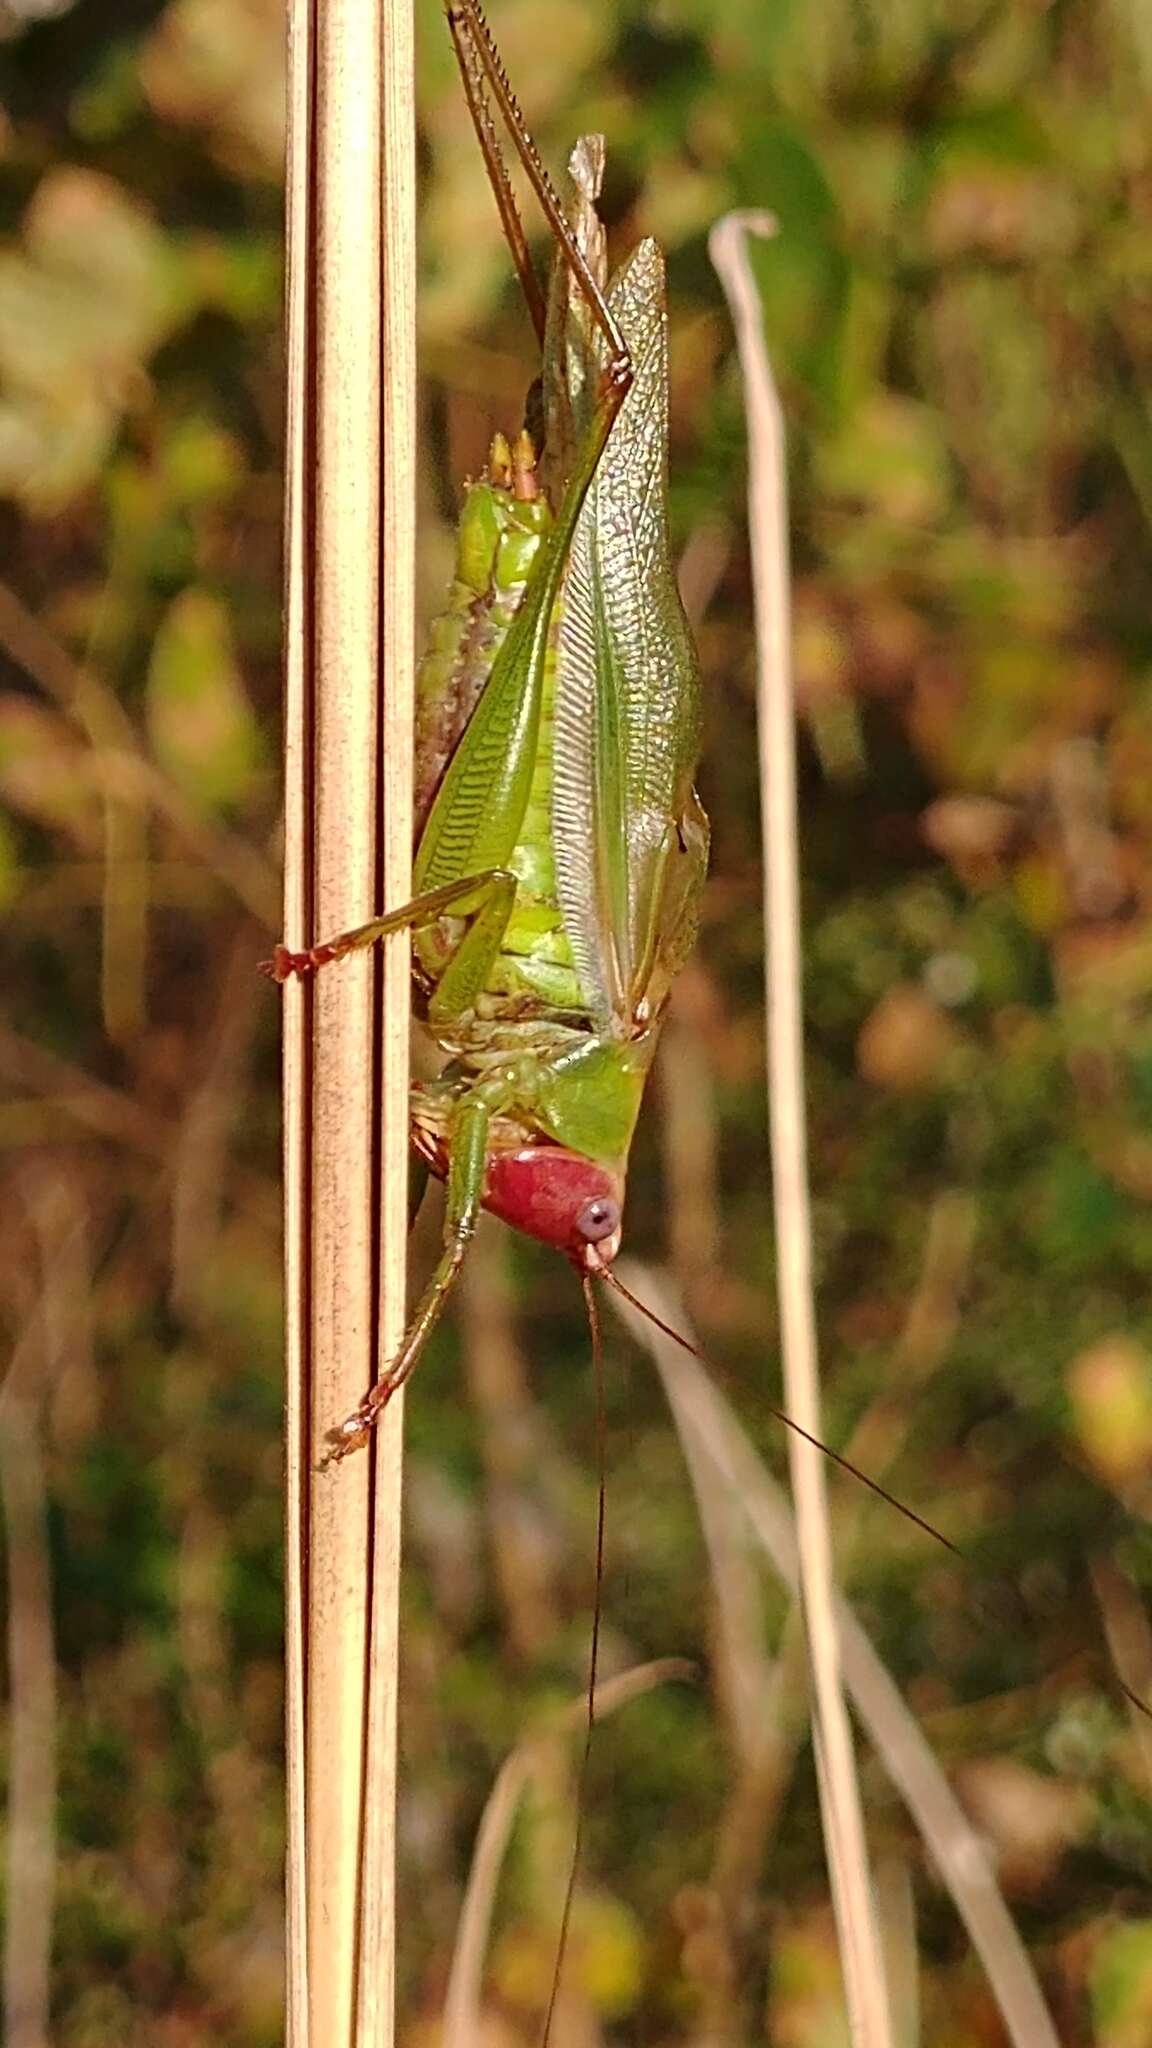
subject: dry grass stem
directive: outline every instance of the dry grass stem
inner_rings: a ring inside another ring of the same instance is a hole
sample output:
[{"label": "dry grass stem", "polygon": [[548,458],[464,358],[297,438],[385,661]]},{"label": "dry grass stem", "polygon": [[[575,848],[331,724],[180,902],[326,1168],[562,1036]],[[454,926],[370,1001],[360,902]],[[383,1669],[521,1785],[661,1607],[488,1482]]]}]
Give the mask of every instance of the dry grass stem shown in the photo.
[{"label": "dry grass stem", "polygon": [[[821,1435],[817,1344],[812,1282],[802,1031],[802,997],[794,715],[791,663],[786,471],[782,414],[763,338],[762,310],[747,255],[747,234],[773,231],[766,216],[729,215],[712,229],[709,249],[732,311],[744,381],[749,441],[749,525],[755,602],[765,888],[765,949],[769,1102],[783,1377],[787,1410],[810,1436]],[[834,1612],[834,1577],[823,1459],[816,1447],[791,1433],[788,1448],[797,1518],[801,1594],[812,1676],[815,1749],[824,1831],[853,2039],[861,2048],[890,2048],[892,2037],[882,1952],[878,1933],[849,1720],[842,1693]]]},{"label": "dry grass stem", "polygon": [[732,1755],[732,1780],[718,1821],[708,1887],[715,1904],[706,1968],[699,1973],[696,2039],[703,2048],[739,2040],[748,2018],[741,2008],[741,1951],[757,1921],[755,1904],[767,1846],[807,1723],[806,1657],[798,1606],[787,1615],[774,1660],[769,1658],[764,1642],[763,1575],[757,1547],[741,1504],[694,1439],[682,1439],[696,1499],[715,1607],[711,1657],[718,1703]]},{"label": "dry grass stem", "polygon": [[[416,491],[415,152],[414,48],[411,0],[383,0],[381,26],[382,357],[385,370],[381,393],[380,741],[379,903],[401,903],[411,895]],[[361,1843],[357,2043],[391,2043],[394,2029],[396,1769],[403,1400],[391,1402],[375,1432],[371,1596],[366,1724],[366,1802]],[[406,1316],[408,1150],[409,1146],[409,940],[402,932],[383,945],[381,963],[381,1053],[377,1372],[383,1374],[402,1337]]]},{"label": "dry grass stem", "polygon": [[[993,1876],[988,1855],[903,1699],[846,1602],[837,1600],[837,1618],[844,1674],[857,1711],[891,1782],[901,1794],[978,1953],[1013,2048],[1059,2048],[1058,2038],[1027,1954]],[[614,1296],[625,1325],[655,1359],[685,1448],[693,1478],[702,1458],[714,1467],[717,1481],[739,1500],[762,1549],[783,1581],[794,1590],[798,1582],[797,1532],[785,1499],[729,1406],[697,1362]],[[684,1328],[676,1300],[654,1272],[621,1262],[620,1277],[665,1319]]]},{"label": "dry grass stem", "polygon": [[[285,1484],[286,2048],[309,2048],[308,1894],[306,1852],[306,1550],[308,1476],[307,1383],[308,1368],[307,1295],[308,1052],[303,991],[289,984],[283,992],[283,1122],[285,1330]],[[287,28],[286,283],[285,619],[284,694],[285,799],[284,928],[287,937],[305,932],[309,912],[309,751],[308,472],[310,461],[310,237],[313,65],[312,0],[289,0]]]},{"label": "dry grass stem", "polygon": [[[403,1318],[407,1131],[407,941],[398,939],[385,959],[353,957],[307,990],[288,988],[285,1003],[285,1138],[288,1427],[289,2036],[294,2048],[383,2048],[392,2040],[392,1877],[396,1602],[399,1553],[399,1403],[382,1425],[373,1453],[319,1470],[327,1434],[360,1399]],[[291,0],[288,213],[288,371],[285,936],[291,947],[356,923],[408,893],[411,716],[414,208],[410,5],[407,0]]]}]

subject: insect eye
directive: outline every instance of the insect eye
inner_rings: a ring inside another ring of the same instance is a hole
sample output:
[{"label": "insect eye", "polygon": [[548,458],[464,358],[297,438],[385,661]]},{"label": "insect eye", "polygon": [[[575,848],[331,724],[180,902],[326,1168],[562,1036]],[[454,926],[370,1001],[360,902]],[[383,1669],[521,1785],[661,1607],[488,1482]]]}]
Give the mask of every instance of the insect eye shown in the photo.
[{"label": "insect eye", "polygon": [[609,1198],[596,1198],[586,1203],[576,1218],[576,1231],[581,1238],[592,1245],[610,1236],[618,1229],[620,1222],[619,1204]]}]

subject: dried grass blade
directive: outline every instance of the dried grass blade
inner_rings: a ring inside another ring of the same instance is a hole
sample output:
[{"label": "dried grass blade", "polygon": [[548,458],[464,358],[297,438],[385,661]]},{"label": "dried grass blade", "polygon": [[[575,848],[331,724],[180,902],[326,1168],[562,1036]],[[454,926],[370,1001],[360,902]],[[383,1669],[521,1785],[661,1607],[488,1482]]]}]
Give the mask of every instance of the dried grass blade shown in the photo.
[{"label": "dried grass blade", "polygon": [[[285,1121],[288,1438],[289,2037],[293,2048],[387,2048],[393,2038],[392,1965],[400,1411],[389,1416],[374,1455],[318,1470],[326,1434],[361,1397],[403,1313],[407,1141],[407,950],[394,944],[384,965],[363,957],[307,989],[285,990]],[[412,599],[413,311],[411,0],[290,0],[289,193],[285,936],[292,945],[364,918],[407,894]]]},{"label": "dried grass blade", "polygon": [[[762,310],[747,254],[747,234],[774,231],[767,216],[731,214],[713,227],[709,249],[732,312],[743,374],[749,438],[749,530],[755,600],[765,888],[765,949],[770,1121],[784,1389],[787,1410],[809,1435],[821,1435],[817,1347],[812,1282],[804,1091],[794,709],[791,669],[786,476],[782,414],[763,338]],[[843,1698],[834,1614],[834,1578],[823,1459],[817,1448],[791,1434],[788,1449],[797,1517],[801,1594],[812,1679],[815,1746],[822,1816],[853,2042],[861,2048],[892,2048],[891,2022],[848,1715]]]}]

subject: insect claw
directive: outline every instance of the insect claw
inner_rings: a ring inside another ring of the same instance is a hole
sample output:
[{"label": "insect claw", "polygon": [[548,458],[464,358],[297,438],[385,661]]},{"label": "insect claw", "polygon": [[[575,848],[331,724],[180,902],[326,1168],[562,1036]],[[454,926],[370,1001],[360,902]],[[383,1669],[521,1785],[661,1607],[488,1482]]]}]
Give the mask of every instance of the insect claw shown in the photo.
[{"label": "insect claw", "polygon": [[293,952],[282,944],[278,944],[270,958],[259,963],[257,971],[281,985],[294,975],[304,978],[314,970],[315,963],[309,954]]},{"label": "insect claw", "polygon": [[373,1431],[397,1386],[402,1383],[403,1374],[395,1383],[387,1377],[379,1381],[361,1403],[340,1422],[327,1431],[326,1439],[331,1447],[321,1461],[318,1469],[324,1469],[367,1445]]},{"label": "insect claw", "polygon": [[365,1446],[368,1442],[375,1417],[375,1411],[367,1412],[367,1403],[362,1403],[360,1407],[353,1411],[339,1423],[327,1431],[326,1439],[330,1447],[321,1460],[318,1469],[323,1470],[341,1461],[351,1453]]}]

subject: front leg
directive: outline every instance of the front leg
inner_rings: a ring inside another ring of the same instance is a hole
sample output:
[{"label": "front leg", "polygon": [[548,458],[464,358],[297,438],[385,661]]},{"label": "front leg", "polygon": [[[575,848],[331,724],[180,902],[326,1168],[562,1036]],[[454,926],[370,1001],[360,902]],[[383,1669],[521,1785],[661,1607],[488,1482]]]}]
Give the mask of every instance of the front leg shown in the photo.
[{"label": "front leg", "polygon": [[497,951],[515,898],[515,876],[505,869],[493,868],[460,878],[421,894],[394,910],[297,953],[279,943],[270,959],[260,963],[260,971],[280,984],[294,976],[303,979],[354,951],[369,948],[386,937],[406,929],[417,930],[430,926],[446,915],[475,919],[487,933],[494,925],[499,935],[496,941]]},{"label": "front leg", "polygon": [[389,1368],[350,1415],[327,1434],[332,1447],[323,1463],[335,1462],[367,1443],[371,1430],[390,1399],[410,1376],[451,1292],[476,1227],[485,1189],[491,1112],[487,1103],[471,1091],[450,1114],[447,1133],[449,1156],[446,1209],[441,1256]]}]

